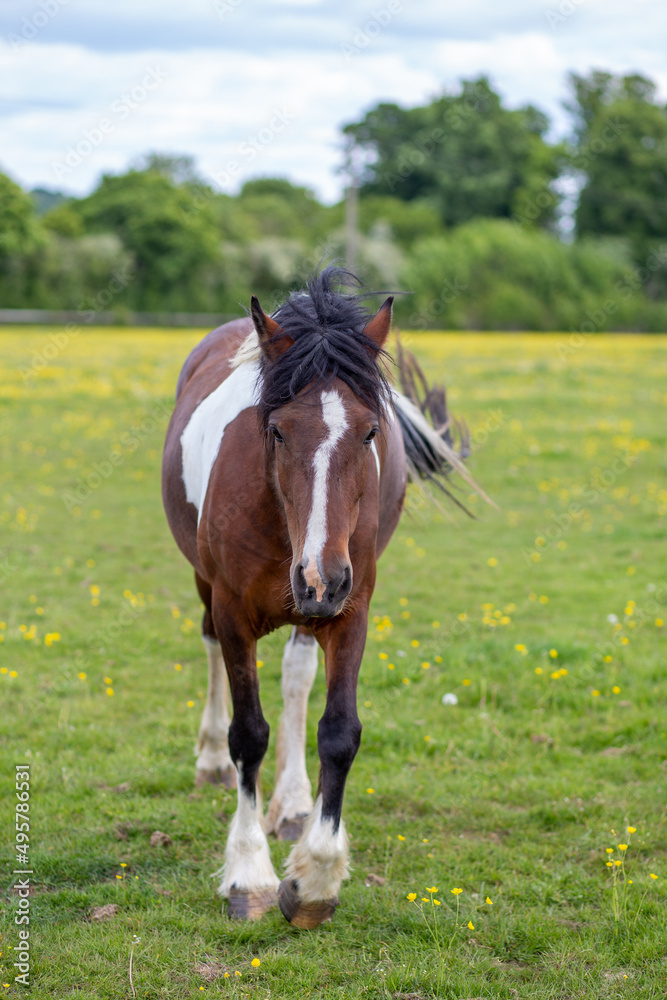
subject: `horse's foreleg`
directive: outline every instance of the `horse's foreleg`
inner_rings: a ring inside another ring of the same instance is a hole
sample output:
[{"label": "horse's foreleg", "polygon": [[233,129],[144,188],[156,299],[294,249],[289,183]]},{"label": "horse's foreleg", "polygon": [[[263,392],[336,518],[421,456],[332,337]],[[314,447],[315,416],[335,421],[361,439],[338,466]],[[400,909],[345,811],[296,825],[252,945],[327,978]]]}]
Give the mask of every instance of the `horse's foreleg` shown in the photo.
[{"label": "horse's foreleg", "polygon": [[229,693],[227,675],[220,645],[217,639],[205,634],[202,637],[208,660],[208,693],[199,731],[196,751],[197,755],[195,785],[199,786],[208,782],[216,784],[220,783],[230,788],[236,787],[236,772],[229,753],[228,742],[228,733],[230,722],[228,710]]},{"label": "horse's foreleg", "polygon": [[230,753],[238,772],[237,809],[230,825],[219,893],[229,899],[229,915],[238,918],[256,919],[275,904],[278,881],[271,862],[268,842],[263,828],[261,802],[257,789],[258,772],[268,745],[269,727],[261,711],[256,663],[256,643],[251,634],[244,634],[240,627],[241,614],[235,614],[229,606],[215,621],[216,631],[220,639],[230,683],[233,706],[233,716],[228,735]]},{"label": "horse's foreleg", "polygon": [[267,832],[274,832],[279,839],[294,840],[301,834],[306,817],[311,813],[313,805],[310,782],[306,771],[305,752],[307,703],[317,669],[318,647],[311,630],[295,628],[285,647],[282,664],[282,691],[284,703],[284,710],[278,741],[275,790],[268,809],[265,825]]},{"label": "horse's foreleg", "polygon": [[318,728],[318,747],[321,769],[317,799],[299,840],[292,850],[286,866],[286,876],[280,887],[279,903],[284,916],[297,927],[312,928],[331,917],[338,903],[337,895],[343,880],[349,873],[349,845],[341,814],[346,779],[360,743],[361,728],[356,709],[356,683],[366,636],[366,614],[358,612],[353,619],[342,619],[321,632],[321,643],[325,650],[327,682],[327,699],[325,711]]}]

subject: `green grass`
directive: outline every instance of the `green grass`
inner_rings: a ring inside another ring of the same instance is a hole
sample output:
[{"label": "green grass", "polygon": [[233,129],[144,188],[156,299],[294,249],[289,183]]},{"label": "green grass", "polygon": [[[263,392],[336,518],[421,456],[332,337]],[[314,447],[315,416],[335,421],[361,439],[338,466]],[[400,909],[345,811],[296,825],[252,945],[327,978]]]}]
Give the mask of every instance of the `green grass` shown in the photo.
[{"label": "green grass", "polygon": [[[348,781],[344,812],[351,840],[353,870],[332,923],[310,933],[292,930],[277,911],[250,925],[232,924],[214,890],[235,795],[218,788],[193,789],[194,745],[205,689],[205,661],[198,636],[200,612],[191,573],[168,532],[159,499],[160,449],[178,371],[196,333],[90,331],[52,349],[49,364],[32,377],[31,360],[44,356],[52,331],[3,331],[0,340],[0,454],[2,458],[0,654],[3,920],[0,994],[19,996],[14,980],[13,808],[15,763],[31,764],[32,994],[36,997],[130,997],[129,965],[134,935],[133,980],[138,997],[231,997],[658,998],[667,984],[665,627],[667,602],[664,543],[667,508],[667,340],[663,337],[595,337],[578,349],[562,351],[569,335],[421,335],[409,339],[432,378],[447,381],[452,409],[469,423],[474,446],[470,470],[500,506],[498,512],[471,498],[477,521],[443,511],[412,491],[406,514],[381,564],[359,693],[363,745]],[[262,702],[274,734],[278,718],[282,632],[260,644]],[[321,671],[312,695],[308,745],[310,777],[317,778],[316,723],[325,701]],[[630,843],[619,881],[622,910],[617,921],[605,848]],[[440,906],[419,911],[406,897],[437,885]],[[111,902],[120,909],[107,923],[91,923],[90,911]],[[98,462],[99,482],[88,497],[73,495]],[[265,801],[273,784],[273,746],[262,773]],[[171,847],[150,848],[155,829],[172,837]],[[278,872],[289,846],[272,842]],[[221,974],[211,982],[197,968],[207,961]],[[462,888],[458,926],[453,886]],[[458,706],[442,705],[444,693],[456,694]],[[386,880],[366,887],[369,872]]]}]

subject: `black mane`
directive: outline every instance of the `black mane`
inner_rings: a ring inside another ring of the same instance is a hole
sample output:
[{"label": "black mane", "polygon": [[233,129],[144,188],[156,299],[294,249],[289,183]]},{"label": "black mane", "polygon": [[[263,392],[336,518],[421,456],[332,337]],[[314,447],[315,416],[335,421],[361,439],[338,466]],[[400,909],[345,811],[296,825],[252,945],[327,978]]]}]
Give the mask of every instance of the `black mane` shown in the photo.
[{"label": "black mane", "polygon": [[362,303],[365,296],[361,293],[343,294],[341,287],[361,287],[361,282],[353,273],[332,264],[309,280],[306,292],[293,292],[272,316],[294,343],[273,362],[263,357],[259,412],[265,428],[273,410],[293,400],[311,383],[328,383],[337,378],[346,383],[359,399],[380,416],[389,398],[389,387],[380,363],[385,353],[362,331],[373,316]]}]

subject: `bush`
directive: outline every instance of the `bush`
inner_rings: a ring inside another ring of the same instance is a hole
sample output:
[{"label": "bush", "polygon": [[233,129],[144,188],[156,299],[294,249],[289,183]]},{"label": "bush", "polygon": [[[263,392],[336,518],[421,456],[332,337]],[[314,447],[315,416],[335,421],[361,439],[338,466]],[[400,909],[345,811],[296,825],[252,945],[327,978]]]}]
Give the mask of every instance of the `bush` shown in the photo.
[{"label": "bush", "polygon": [[667,303],[649,303],[643,293],[647,277],[634,266],[629,247],[619,240],[589,240],[567,245],[544,231],[520,228],[505,220],[476,220],[440,236],[415,242],[401,274],[403,287],[413,293],[398,305],[397,319],[411,328],[577,330],[584,327],[586,331],[625,329],[650,330],[666,329]]}]

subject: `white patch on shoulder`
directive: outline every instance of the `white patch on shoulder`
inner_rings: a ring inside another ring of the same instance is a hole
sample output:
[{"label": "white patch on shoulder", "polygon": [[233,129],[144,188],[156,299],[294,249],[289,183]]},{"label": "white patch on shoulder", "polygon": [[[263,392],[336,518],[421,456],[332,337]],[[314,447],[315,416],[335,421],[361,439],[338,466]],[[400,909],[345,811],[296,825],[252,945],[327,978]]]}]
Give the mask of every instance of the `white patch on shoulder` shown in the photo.
[{"label": "white patch on shoulder", "polygon": [[181,436],[182,458],[182,476],[185,487],[187,500],[195,505],[200,519],[212,468],[219,451],[226,428],[242,411],[257,404],[259,400],[258,385],[259,366],[256,362],[241,365],[233,370],[230,375],[197,406]]}]

